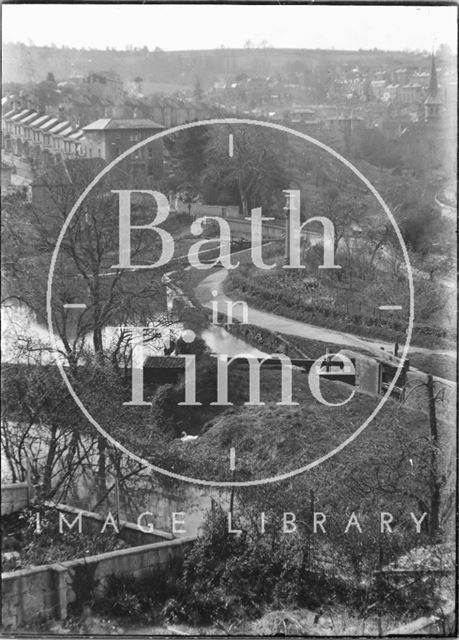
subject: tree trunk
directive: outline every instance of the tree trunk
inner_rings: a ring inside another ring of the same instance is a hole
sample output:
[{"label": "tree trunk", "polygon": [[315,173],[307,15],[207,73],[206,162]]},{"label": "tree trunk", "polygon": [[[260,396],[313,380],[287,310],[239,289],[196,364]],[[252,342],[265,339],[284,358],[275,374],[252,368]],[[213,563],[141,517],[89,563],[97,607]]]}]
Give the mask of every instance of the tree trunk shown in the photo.
[{"label": "tree trunk", "polygon": [[51,493],[52,472],[54,457],[57,441],[56,437],[57,429],[57,425],[52,425],[51,430],[51,437],[46,458],[45,467],[43,477],[43,497],[49,497]]},{"label": "tree trunk", "polygon": [[101,359],[103,355],[103,343],[102,328],[98,322],[96,322],[94,327],[93,336],[93,344],[95,353],[97,358]]},{"label": "tree trunk", "polygon": [[98,500],[101,500],[106,493],[107,488],[106,485],[106,443],[105,438],[99,435],[98,442],[98,463],[96,480],[97,494]]},{"label": "tree trunk", "polygon": [[441,499],[440,484],[438,476],[438,429],[437,425],[433,376],[428,374],[427,386],[429,402],[429,415],[431,439],[431,467],[430,471],[431,481],[430,527],[430,536],[433,541],[438,535],[440,524],[440,503]]},{"label": "tree trunk", "polygon": [[241,177],[240,175],[238,178],[238,185],[242,208],[243,217],[247,217],[249,215],[248,206],[248,199],[244,189]]},{"label": "tree trunk", "polygon": [[243,217],[248,217],[249,215],[249,211],[248,202],[246,196],[243,194],[241,194],[242,208]]},{"label": "tree trunk", "polygon": [[3,430],[1,444],[12,475],[12,482],[15,483],[17,482],[17,476],[14,462],[15,462],[11,454],[9,444],[7,432],[7,425],[6,421],[2,426],[2,432]]},{"label": "tree trunk", "polygon": [[380,240],[376,245],[372,253],[369,266],[369,272],[372,273],[373,266],[376,255],[379,249],[383,246],[384,242],[384,240]]},{"label": "tree trunk", "polygon": [[66,465],[68,471],[71,468],[75,454],[78,442],[79,436],[77,432],[73,432],[72,435],[71,440],[66,458]]}]

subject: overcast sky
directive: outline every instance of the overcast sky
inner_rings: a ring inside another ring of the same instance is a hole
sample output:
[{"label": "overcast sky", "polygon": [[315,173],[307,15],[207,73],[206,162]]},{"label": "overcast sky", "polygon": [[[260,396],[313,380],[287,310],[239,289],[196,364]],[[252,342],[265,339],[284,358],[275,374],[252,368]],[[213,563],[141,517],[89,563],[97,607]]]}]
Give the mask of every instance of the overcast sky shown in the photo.
[{"label": "overcast sky", "polygon": [[3,5],[3,42],[18,41],[40,45],[66,45],[71,47],[96,48],[114,47],[123,49],[128,45],[153,49],[157,46],[165,50],[190,49],[210,49],[224,45],[228,47],[242,47],[249,40],[256,46],[264,41],[275,47],[356,49],[363,48],[430,50],[444,41],[456,50],[456,7],[347,6],[307,6],[167,5]]}]

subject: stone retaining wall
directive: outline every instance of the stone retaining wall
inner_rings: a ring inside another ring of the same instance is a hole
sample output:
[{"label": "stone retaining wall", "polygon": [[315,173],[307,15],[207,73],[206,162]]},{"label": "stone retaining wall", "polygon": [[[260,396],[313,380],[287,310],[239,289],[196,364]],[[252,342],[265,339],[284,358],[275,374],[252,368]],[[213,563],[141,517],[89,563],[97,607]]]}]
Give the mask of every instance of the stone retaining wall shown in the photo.
[{"label": "stone retaining wall", "polygon": [[239,216],[239,205],[209,205],[197,203],[190,203],[190,207],[188,204],[177,199],[175,206],[176,213],[188,213],[193,217],[198,218],[196,217],[212,216],[225,218],[230,216],[230,218]]},{"label": "stone retaining wall", "polygon": [[195,537],[184,538],[135,547],[55,564],[41,566],[2,574],[2,624],[4,630],[11,631],[32,623],[49,619],[64,619],[67,615],[67,608],[70,603],[81,604],[91,598],[92,594],[103,595],[110,575],[128,574],[138,576],[148,573],[156,569],[166,569],[172,561],[182,560],[186,550],[192,546]]},{"label": "stone retaining wall", "polygon": [[6,484],[2,484],[1,489],[1,514],[2,516],[17,512],[23,509],[28,505],[31,498],[30,492],[31,494],[30,488],[27,482],[19,482],[21,483]]},{"label": "stone retaining wall", "polygon": [[[84,534],[99,534],[109,513],[102,515],[63,504],[50,502],[45,502],[46,506],[54,508],[65,516],[68,522],[72,524],[77,516],[81,514],[81,529]],[[152,531],[143,531],[134,523],[123,520],[119,521],[119,533],[120,537],[123,541],[131,546],[143,545],[166,540],[171,540],[175,537],[170,533],[155,529]],[[76,530],[78,525],[74,525],[73,529]],[[108,528],[112,529],[111,523]],[[111,514],[115,519],[115,514]],[[64,528],[67,528],[64,522]]]}]

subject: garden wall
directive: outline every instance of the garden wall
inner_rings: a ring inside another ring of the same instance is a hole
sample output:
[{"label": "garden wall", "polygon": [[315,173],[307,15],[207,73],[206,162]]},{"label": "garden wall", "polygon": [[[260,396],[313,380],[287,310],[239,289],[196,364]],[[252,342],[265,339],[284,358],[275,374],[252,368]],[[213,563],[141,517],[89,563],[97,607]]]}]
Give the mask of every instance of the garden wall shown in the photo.
[{"label": "garden wall", "polygon": [[159,568],[163,569],[168,567],[171,561],[183,560],[185,551],[191,547],[195,537],[179,539],[145,545],[51,565],[46,565],[2,574],[2,622],[4,630],[13,630],[41,620],[52,619],[64,619],[67,615],[68,605],[72,603],[81,604],[88,601],[94,593],[103,595],[109,575],[131,574],[138,577]]},{"label": "garden wall", "polygon": [[175,207],[177,213],[190,213],[191,216],[196,217],[211,216],[227,218],[228,217],[232,218],[235,217],[239,217],[239,205],[229,205],[225,206],[217,205],[210,205],[195,203],[191,203],[190,210],[188,204],[177,199]]},{"label": "garden wall", "polygon": [[[50,502],[45,502],[47,506],[54,508],[65,516],[67,521],[72,524],[77,516],[81,513],[81,525],[82,533],[87,534],[96,534],[100,533],[108,514],[100,515],[93,512],[87,511],[63,504]],[[119,534],[121,539],[131,546],[150,544],[156,542],[161,542],[165,540],[170,540],[175,537],[170,533],[155,529],[153,532],[143,531],[134,523],[123,520],[119,520]],[[111,524],[108,524],[109,529],[113,528]],[[72,529],[77,530],[77,524]],[[68,528],[64,523],[64,529]],[[115,514],[111,514],[115,519]]]},{"label": "garden wall", "polygon": [[30,488],[27,482],[19,482],[21,483],[7,484],[2,484],[1,489],[1,515],[3,516],[20,511],[28,505],[31,497],[30,493]]}]

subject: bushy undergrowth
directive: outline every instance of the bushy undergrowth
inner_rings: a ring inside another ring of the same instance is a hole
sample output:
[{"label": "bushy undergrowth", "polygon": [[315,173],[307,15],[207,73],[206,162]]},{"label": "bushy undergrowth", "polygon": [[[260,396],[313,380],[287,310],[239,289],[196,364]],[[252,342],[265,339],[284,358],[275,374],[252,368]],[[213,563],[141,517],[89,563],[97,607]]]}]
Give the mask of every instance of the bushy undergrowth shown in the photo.
[{"label": "bushy undergrowth", "polygon": [[317,340],[313,340],[274,332],[251,324],[234,323],[225,327],[229,332],[256,348],[262,349],[268,353],[285,353],[291,358],[318,358],[326,353],[326,347],[333,352],[338,353],[344,346],[335,344],[329,342],[325,343]]},{"label": "bushy undergrowth", "polygon": [[136,577],[132,575],[110,575],[104,598],[97,601],[97,609],[107,614],[121,616],[134,616],[137,622],[142,619],[151,622],[162,621],[165,617],[169,617],[167,613],[170,605],[166,603],[174,602],[181,591],[180,583],[183,566],[181,560],[171,560],[166,568],[159,568],[140,577]]},{"label": "bushy undergrowth", "polygon": [[182,604],[182,608],[195,624],[218,619],[253,618],[260,616],[267,606],[281,606],[292,602],[315,608],[325,599],[341,597],[346,590],[346,586],[335,576],[328,575],[320,570],[311,570],[309,559],[309,546],[305,540],[297,536],[260,535],[255,527],[244,528],[241,535],[228,534],[228,522],[226,514],[217,511],[208,521],[203,534],[186,558],[183,577],[186,597]]},{"label": "bushy undergrowth", "polygon": [[[284,335],[279,336],[269,330],[248,324],[235,323],[225,327],[229,332],[253,346],[269,353],[280,353],[285,352],[290,358],[300,358],[306,356],[310,358],[318,358],[324,354],[327,346],[331,352],[339,352],[344,346],[328,342],[326,343],[296,336]],[[457,368],[456,357],[445,354],[414,352],[409,352],[409,360],[411,365],[422,371],[454,381],[456,378]],[[369,353],[359,349],[354,347],[355,352]]]},{"label": "bushy undergrowth", "polygon": [[[350,301],[348,305],[336,303],[332,295],[327,294],[325,289],[320,297],[311,291],[308,296],[304,283],[282,273],[275,272],[256,277],[246,268],[233,273],[225,283],[225,288],[230,296],[236,299],[240,298],[258,308],[300,321],[328,327],[337,330],[373,337],[388,341],[400,340],[404,334],[406,324],[397,318],[384,317],[377,313],[376,307],[371,313],[360,311],[361,305]],[[431,346],[433,338],[441,344],[453,339],[451,332],[435,323],[429,324],[416,324],[413,331],[412,343]]]},{"label": "bushy undergrowth", "polygon": [[[388,581],[374,579],[373,571],[367,571],[365,579],[357,579],[351,568],[343,572],[344,563],[337,562],[329,566],[318,561],[310,536],[302,534],[284,535],[272,531],[264,535],[247,517],[238,519],[242,532],[239,536],[228,532],[227,513],[217,508],[208,518],[202,534],[185,557],[183,564],[176,562],[166,570],[157,570],[144,577],[112,577],[104,601],[99,604],[105,612],[142,618],[155,622],[187,623],[192,625],[213,624],[227,620],[254,620],[261,617],[267,610],[292,607],[301,607],[318,612],[322,607],[340,604],[365,617],[370,612],[381,611],[402,612],[407,610],[426,611],[432,607],[434,586],[431,579],[417,581],[416,587],[396,588]],[[360,569],[371,562],[366,558],[355,556]],[[349,549],[345,561],[350,562],[352,555]],[[347,541],[341,550],[346,550]]]}]

